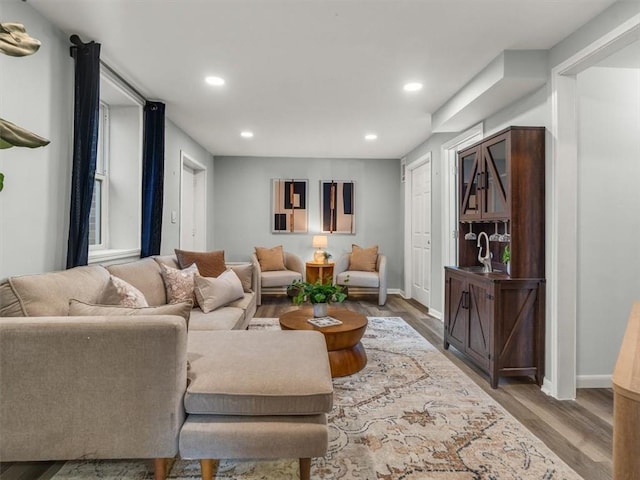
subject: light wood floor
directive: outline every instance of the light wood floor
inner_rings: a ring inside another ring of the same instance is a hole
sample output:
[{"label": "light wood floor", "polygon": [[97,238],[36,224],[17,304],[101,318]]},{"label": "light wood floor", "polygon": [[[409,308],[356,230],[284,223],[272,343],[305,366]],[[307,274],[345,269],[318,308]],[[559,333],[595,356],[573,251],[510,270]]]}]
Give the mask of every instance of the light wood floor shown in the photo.
[{"label": "light wood floor", "polygon": [[[545,443],[562,459],[586,480],[608,480],[612,478],[612,436],[613,394],[611,389],[580,389],[576,401],[559,401],[545,395],[530,378],[517,378],[501,379],[499,389],[493,390],[489,385],[486,375],[472,366],[453,348],[447,351],[443,350],[443,327],[442,322],[428,315],[425,308],[413,301],[408,301],[397,295],[390,295],[384,308],[377,306],[376,296],[351,297],[344,303],[345,307],[369,316],[400,316],[406,321],[456,365],[486,392]],[[22,463],[0,463],[0,480],[48,480],[59,470],[64,462],[26,462]],[[263,296],[263,304],[258,309],[256,317],[276,317],[294,308],[287,296]]]}]

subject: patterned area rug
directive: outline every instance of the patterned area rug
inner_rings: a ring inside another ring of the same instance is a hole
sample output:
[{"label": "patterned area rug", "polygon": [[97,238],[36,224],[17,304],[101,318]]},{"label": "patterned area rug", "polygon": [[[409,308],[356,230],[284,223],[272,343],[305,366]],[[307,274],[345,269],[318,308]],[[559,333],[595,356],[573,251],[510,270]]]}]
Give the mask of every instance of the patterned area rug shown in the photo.
[{"label": "patterned area rug", "polygon": [[[369,325],[363,341],[368,357],[368,364],[363,370],[352,376],[334,379],[334,408],[329,417],[330,433],[329,451],[326,457],[313,459],[311,474],[313,479],[403,480],[426,479],[442,480],[555,479],[577,480],[581,478],[577,474],[404,321],[397,317],[369,317]],[[85,479],[91,478],[133,480],[153,478],[149,461],[87,461],[83,462],[67,462],[53,479],[58,480]],[[265,480],[298,478],[298,461],[286,459],[277,461],[221,461],[215,479]],[[177,480],[197,479],[201,477],[198,462],[177,460],[168,477]],[[277,319],[253,319],[250,329],[278,328]]]}]

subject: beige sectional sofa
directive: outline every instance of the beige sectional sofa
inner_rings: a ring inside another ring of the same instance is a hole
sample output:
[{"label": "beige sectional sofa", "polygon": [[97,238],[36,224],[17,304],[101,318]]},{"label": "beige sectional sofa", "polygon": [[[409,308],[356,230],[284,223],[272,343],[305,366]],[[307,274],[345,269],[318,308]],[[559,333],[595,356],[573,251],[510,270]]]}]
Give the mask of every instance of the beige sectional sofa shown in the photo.
[{"label": "beige sectional sofa", "polygon": [[183,400],[187,383],[188,336],[201,331],[239,330],[246,328],[256,310],[255,292],[246,292],[243,298],[206,314],[197,308],[192,309],[187,331],[186,322],[175,315],[107,316],[68,316],[70,300],[75,299],[88,304],[100,304],[111,274],[123,279],[140,290],[152,307],[166,304],[165,288],[160,272],[160,262],[177,268],[175,257],[166,256],[144,259],[120,265],[76,267],[70,270],[9,278],[0,284],[0,461],[17,461],[96,458],[151,458],[174,457],[178,451],[178,433],[185,420]]}]

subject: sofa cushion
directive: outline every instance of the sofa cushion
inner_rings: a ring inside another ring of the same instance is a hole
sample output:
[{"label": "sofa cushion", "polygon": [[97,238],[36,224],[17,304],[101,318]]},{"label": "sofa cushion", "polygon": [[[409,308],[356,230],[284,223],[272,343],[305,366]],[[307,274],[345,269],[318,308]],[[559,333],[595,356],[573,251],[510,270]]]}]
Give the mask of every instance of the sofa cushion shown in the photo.
[{"label": "sofa cushion", "polygon": [[185,269],[194,263],[196,264],[201,275],[205,277],[217,277],[226,270],[223,250],[203,252],[198,252],[175,249],[176,258],[181,269]]},{"label": "sofa cushion", "polygon": [[225,306],[217,309],[213,312],[205,313],[199,308],[194,308],[191,313],[189,327],[190,332],[213,330],[238,330],[242,328],[245,322],[245,311],[241,308],[229,306]]},{"label": "sofa cushion", "polygon": [[240,280],[241,281],[244,292],[252,292],[252,286],[253,272],[254,268],[252,264],[248,263],[242,264],[231,264],[226,266],[235,272]]},{"label": "sofa cushion", "polygon": [[349,270],[375,272],[376,268],[378,252],[378,245],[366,248],[362,248],[355,244],[352,244],[352,252],[350,258]]},{"label": "sofa cushion", "polygon": [[69,316],[129,316],[152,315],[174,315],[181,316],[188,324],[193,306],[192,302],[188,301],[179,303],[158,306],[137,308],[114,305],[109,305],[91,304],[72,299],[69,304]]},{"label": "sofa cushion", "polygon": [[110,281],[104,291],[101,303],[109,305],[120,305],[128,307],[147,307],[149,306],[144,296],[140,290],[117,276],[111,275]]},{"label": "sofa cushion", "polygon": [[190,300],[195,304],[195,277],[198,273],[197,265],[193,264],[187,268],[182,270],[172,268],[162,264],[160,266],[162,277],[164,281],[166,291],[167,303],[177,303]]},{"label": "sofa cushion", "polygon": [[168,266],[172,268],[179,269],[181,268],[179,264],[175,255],[160,255],[152,257],[159,265],[163,264]]},{"label": "sofa cushion", "polygon": [[285,270],[284,257],[282,245],[270,248],[256,247],[255,248],[256,255],[262,272],[271,271]]},{"label": "sofa cushion", "polygon": [[340,285],[363,287],[370,287],[375,288],[379,287],[380,280],[378,272],[350,271],[346,271],[337,275],[336,279],[336,283]]},{"label": "sofa cushion", "polygon": [[99,266],[82,266],[62,271],[39,274],[10,277],[0,290],[0,316],[68,316],[70,298],[74,298],[91,303],[100,303],[104,291],[110,280],[109,272],[103,267]]},{"label": "sofa cushion", "polygon": [[277,287],[290,284],[295,280],[302,280],[302,275],[298,272],[293,271],[289,270],[283,270],[281,271],[272,271],[262,272],[261,276],[262,278],[261,283],[262,287]]},{"label": "sofa cushion", "polygon": [[230,269],[224,272],[217,277],[205,277],[198,275],[195,276],[195,292],[198,303],[203,312],[207,313],[241,298],[244,296],[244,291],[240,280],[233,270]]},{"label": "sofa cushion", "polygon": [[[330,412],[333,400],[333,386],[324,336],[319,331],[251,331],[191,332],[188,339],[188,356],[191,367],[188,373],[190,379],[184,401],[186,411],[191,414],[252,415],[308,415]],[[259,351],[258,361],[254,361]]]},{"label": "sofa cushion", "polygon": [[127,263],[111,265],[106,267],[110,273],[124,280],[135,287],[142,292],[146,300],[150,306],[165,305],[167,301],[164,282],[161,276],[161,272],[159,264],[151,258],[145,258],[140,260]]}]

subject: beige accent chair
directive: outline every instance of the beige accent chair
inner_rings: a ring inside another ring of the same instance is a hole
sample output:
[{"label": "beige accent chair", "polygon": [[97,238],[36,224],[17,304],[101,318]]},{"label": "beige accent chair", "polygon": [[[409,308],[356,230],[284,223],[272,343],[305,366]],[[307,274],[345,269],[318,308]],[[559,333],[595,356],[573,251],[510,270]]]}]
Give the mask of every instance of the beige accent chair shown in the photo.
[{"label": "beige accent chair", "polygon": [[385,254],[378,254],[376,264],[376,271],[372,272],[353,270],[349,270],[351,253],[347,253],[340,258],[336,263],[334,269],[334,284],[347,286],[350,291],[353,287],[365,289],[375,289],[378,294],[378,303],[381,307],[386,303],[387,293],[387,260]]},{"label": "beige accent chair", "polygon": [[283,252],[285,270],[266,271],[262,271],[255,251],[251,256],[251,261],[254,266],[254,272],[257,272],[258,280],[256,290],[257,305],[261,305],[261,301],[262,293],[285,293],[287,287],[296,280],[304,281],[305,273],[304,263],[297,255],[287,252]]}]

